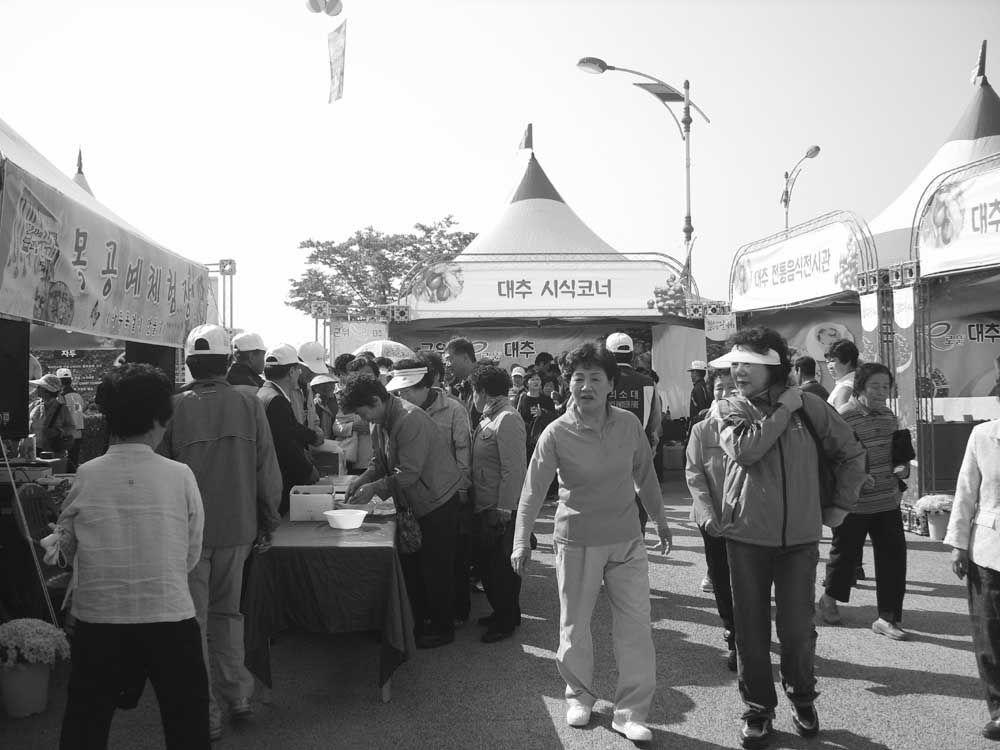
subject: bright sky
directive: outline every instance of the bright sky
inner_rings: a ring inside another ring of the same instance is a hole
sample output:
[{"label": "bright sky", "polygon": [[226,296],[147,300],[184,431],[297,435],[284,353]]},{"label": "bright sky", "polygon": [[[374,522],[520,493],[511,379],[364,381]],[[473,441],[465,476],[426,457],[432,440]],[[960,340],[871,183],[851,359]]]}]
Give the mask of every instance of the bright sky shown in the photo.
[{"label": "bright sky", "polygon": [[[312,321],[283,304],[289,283],[304,267],[303,238],[339,240],[366,224],[394,232],[453,213],[467,230],[484,230],[500,213],[517,175],[516,148],[527,122],[534,122],[536,155],[567,203],[607,242],[626,251],[664,250],[680,258],[684,190],[683,144],[666,112],[624,74],[586,75],[574,63],[588,54],[680,85],[689,77],[694,101],[713,119],[710,126],[696,120],[692,139],[695,275],[704,295],[726,299],[730,261],[737,247],[782,227],[781,177],[814,142],[823,148],[797,183],[792,204],[793,224],[833,209],[851,209],[870,220],[900,193],[946,138],[972,94],[969,78],[982,38],[1000,46],[1000,4],[996,0],[752,2],[621,0],[346,0],[339,18],[308,13],[304,0],[0,0],[3,46],[0,56],[0,117],[70,175],[82,145],[87,176],[97,198],[146,234],[180,254],[205,263],[232,256],[238,262],[236,325],[261,332],[268,343],[312,339]],[[345,98],[328,105],[327,33],[348,19]],[[1000,49],[993,47],[986,71],[1000,82]]]}]

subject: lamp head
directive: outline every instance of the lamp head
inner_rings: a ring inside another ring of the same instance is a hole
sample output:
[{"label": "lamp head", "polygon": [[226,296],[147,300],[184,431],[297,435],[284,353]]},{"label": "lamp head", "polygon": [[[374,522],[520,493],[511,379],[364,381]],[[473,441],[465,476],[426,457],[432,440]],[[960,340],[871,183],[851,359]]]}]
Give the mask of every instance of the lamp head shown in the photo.
[{"label": "lamp head", "polygon": [[613,68],[600,58],[592,57],[583,57],[577,62],[577,67],[586,72],[594,74],[601,74]]},{"label": "lamp head", "polygon": [[805,155],[806,158],[815,158],[820,152],[820,147],[817,145],[812,145],[807,151]]}]

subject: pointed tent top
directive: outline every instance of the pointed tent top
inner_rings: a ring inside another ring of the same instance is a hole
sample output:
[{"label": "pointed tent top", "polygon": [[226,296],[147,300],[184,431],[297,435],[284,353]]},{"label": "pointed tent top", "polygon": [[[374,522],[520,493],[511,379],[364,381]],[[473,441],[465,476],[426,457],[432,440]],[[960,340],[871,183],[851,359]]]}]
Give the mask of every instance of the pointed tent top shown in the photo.
[{"label": "pointed tent top", "polygon": [[912,225],[928,186],[945,172],[1000,151],[1000,98],[986,79],[986,45],[984,41],[972,79],[975,91],[971,100],[947,140],[906,189],[869,224],[875,240],[879,265],[883,266],[909,260]]},{"label": "pointed tent top", "polygon": [[511,204],[522,200],[543,199],[565,202],[561,197],[540,165],[533,152],[530,157],[524,174],[511,200]]},{"label": "pointed tent top", "polygon": [[82,149],[78,149],[77,167],[77,171],[73,178],[73,182],[75,183],[92,196],[93,192],[83,171],[82,153]]},{"label": "pointed tent top", "polygon": [[570,261],[605,262],[622,261],[626,258],[593,232],[564,201],[532,153],[527,163],[524,174],[502,216],[490,230],[482,233],[460,254],[459,259],[466,262]]}]

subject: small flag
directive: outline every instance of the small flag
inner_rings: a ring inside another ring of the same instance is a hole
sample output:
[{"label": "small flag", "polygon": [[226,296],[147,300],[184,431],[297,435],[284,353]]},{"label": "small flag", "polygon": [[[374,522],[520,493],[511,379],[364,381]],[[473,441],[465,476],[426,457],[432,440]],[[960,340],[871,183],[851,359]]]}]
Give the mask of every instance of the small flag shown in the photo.
[{"label": "small flag", "polygon": [[346,37],[346,20],[335,30],[329,33],[328,40],[330,63],[330,87],[329,104],[339,99],[343,96],[345,61]]},{"label": "small flag", "polygon": [[979,79],[985,79],[986,51],[987,41],[983,40],[977,64],[972,70],[971,75],[971,84],[976,85],[979,81]]},{"label": "small flag", "polygon": [[533,138],[532,125],[530,122],[527,126],[519,146],[519,150],[533,150]]},{"label": "small flag", "polygon": [[692,252],[694,241],[693,239],[688,245],[685,262],[680,275],[679,280],[680,285],[686,292],[690,293],[693,279],[692,274]]}]

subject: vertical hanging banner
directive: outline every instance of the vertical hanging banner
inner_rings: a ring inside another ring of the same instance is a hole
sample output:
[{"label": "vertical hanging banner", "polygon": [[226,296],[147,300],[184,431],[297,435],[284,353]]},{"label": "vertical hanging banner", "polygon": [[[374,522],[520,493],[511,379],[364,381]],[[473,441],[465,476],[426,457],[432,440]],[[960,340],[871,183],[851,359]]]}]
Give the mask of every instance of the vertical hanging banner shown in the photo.
[{"label": "vertical hanging banner", "polygon": [[346,37],[346,19],[338,28],[329,34],[328,41],[330,64],[330,78],[331,76],[329,103],[339,100],[343,96],[345,61]]}]

